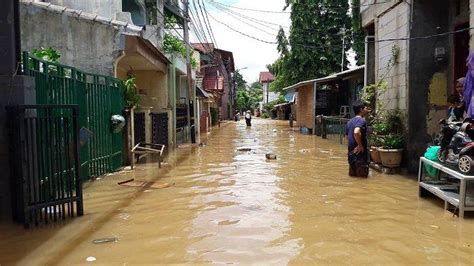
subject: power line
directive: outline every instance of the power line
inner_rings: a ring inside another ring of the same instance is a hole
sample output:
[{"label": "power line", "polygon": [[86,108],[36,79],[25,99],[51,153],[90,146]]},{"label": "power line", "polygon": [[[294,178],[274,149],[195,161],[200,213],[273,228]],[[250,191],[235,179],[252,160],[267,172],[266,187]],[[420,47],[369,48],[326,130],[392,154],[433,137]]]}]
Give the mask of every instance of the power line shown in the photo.
[{"label": "power line", "polygon": [[245,15],[241,13],[234,11],[219,3],[218,2],[210,1],[211,4],[215,7],[221,10],[226,10],[238,16],[246,19],[266,27],[273,30],[279,30],[279,28],[276,28],[268,25],[272,25],[288,29],[290,28],[283,25],[267,21],[258,19],[250,16]]},{"label": "power line", "polygon": [[235,29],[232,27],[218,20],[213,16],[209,13],[208,15],[214,20],[219,23],[232,30],[242,35],[258,41],[269,44],[277,44],[277,42],[273,41],[267,41],[250,35]]},{"label": "power line", "polygon": [[[199,41],[200,41],[211,53],[213,49],[209,43],[210,43],[207,38],[205,31],[204,33],[204,28],[201,23],[200,17],[198,15],[194,16],[191,9],[190,10],[191,18],[193,27],[194,27],[195,34]],[[198,12],[196,9],[196,13]],[[200,24],[200,29],[199,27]]]},{"label": "power line", "polygon": [[[269,31],[260,28],[247,22],[243,20],[240,20],[239,17],[224,9],[220,9],[219,7],[215,6],[217,8],[223,12],[227,14],[232,17],[238,21],[247,25],[262,32],[274,37],[275,35],[275,33],[267,32]],[[274,30],[276,29],[272,28],[270,29]],[[242,18],[241,16],[240,18]],[[267,27],[269,27],[268,25]]]},{"label": "power line", "polygon": [[[216,41],[215,37],[210,21],[209,22],[208,12],[207,10],[204,2],[202,2],[203,7],[205,16],[205,22],[209,25],[210,33],[212,37],[215,47],[218,47],[217,41]],[[198,3],[201,9],[201,6],[199,0],[198,1]],[[202,8],[201,11],[202,13]]]},{"label": "power line", "polygon": [[437,34],[421,36],[416,37],[394,38],[384,39],[368,41],[366,42],[386,42],[395,41],[414,40],[421,40],[439,37],[455,34],[471,30],[472,29],[474,29],[474,27],[469,27],[467,28],[461,29],[459,30],[446,32]]},{"label": "power line", "polygon": [[[230,8],[243,10],[248,11],[264,13],[283,14],[291,14],[291,11],[280,11],[264,10],[258,9],[246,8],[238,7],[230,5],[215,1],[216,0],[209,0],[220,5],[222,5]],[[388,3],[392,1],[393,0],[386,0],[386,1],[368,4],[352,5],[348,6],[348,8],[343,7],[339,6],[328,6],[324,5],[324,7],[332,9],[346,9],[357,8],[361,7],[378,5]]]},{"label": "power line", "polygon": [[[208,28],[208,26],[204,19],[201,20],[201,15],[200,17],[199,11],[196,6],[195,1],[192,1],[196,16],[195,20],[197,20],[201,30],[201,32],[204,36],[207,44],[209,42],[207,38],[207,34],[208,34],[211,42],[213,42],[214,41],[212,37]],[[207,33],[206,35],[206,31],[207,29]],[[210,48],[210,46],[208,45],[209,47],[207,48]],[[204,24],[203,22],[204,20]],[[196,26],[198,26],[197,24]],[[203,26],[204,25],[206,26]]]}]

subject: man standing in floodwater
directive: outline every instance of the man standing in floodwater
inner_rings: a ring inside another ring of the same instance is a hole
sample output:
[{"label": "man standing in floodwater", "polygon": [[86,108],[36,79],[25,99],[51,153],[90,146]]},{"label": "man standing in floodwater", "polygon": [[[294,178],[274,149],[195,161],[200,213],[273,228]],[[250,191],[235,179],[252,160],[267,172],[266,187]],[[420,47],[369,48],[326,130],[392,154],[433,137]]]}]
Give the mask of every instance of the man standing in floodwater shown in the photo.
[{"label": "man standing in floodwater", "polygon": [[349,173],[350,176],[359,177],[367,177],[369,172],[368,163],[368,156],[367,127],[367,123],[366,118],[371,110],[366,103],[360,102],[356,102],[353,106],[353,110],[356,115],[347,123],[346,130],[346,134],[348,138],[348,151]]}]

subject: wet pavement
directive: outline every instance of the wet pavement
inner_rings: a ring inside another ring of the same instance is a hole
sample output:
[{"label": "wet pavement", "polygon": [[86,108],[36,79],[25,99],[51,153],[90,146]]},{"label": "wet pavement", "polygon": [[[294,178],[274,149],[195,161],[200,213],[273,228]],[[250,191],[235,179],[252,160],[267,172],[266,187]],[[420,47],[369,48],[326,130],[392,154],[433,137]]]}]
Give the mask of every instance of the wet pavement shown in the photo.
[{"label": "wet pavement", "polygon": [[[227,123],[212,132],[201,147],[184,146],[170,155],[162,169],[157,169],[155,164],[139,164],[136,171],[125,171],[85,184],[85,216],[39,229],[25,230],[20,226],[0,225],[0,264],[47,265],[59,264],[64,265],[83,263],[116,264],[160,263],[165,264],[291,264],[295,265],[324,264],[474,264],[474,215],[468,213],[466,219],[459,219],[443,209],[443,203],[436,199],[419,198],[416,179],[412,176],[384,175],[373,171],[368,179],[349,178],[344,145],[309,135],[302,135],[282,121],[254,120],[252,128],[246,128],[244,121]],[[131,178],[135,178],[134,186],[120,186],[116,183]],[[265,153],[276,153],[276,160],[266,160]],[[251,148],[242,152],[238,148]]]}]

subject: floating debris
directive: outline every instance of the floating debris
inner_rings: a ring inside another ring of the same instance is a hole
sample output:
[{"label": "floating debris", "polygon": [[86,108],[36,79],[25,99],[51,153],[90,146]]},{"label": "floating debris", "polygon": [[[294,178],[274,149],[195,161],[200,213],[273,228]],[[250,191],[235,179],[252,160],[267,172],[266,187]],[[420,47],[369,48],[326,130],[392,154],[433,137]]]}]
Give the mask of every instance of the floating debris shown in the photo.
[{"label": "floating debris", "polygon": [[118,239],[116,237],[113,237],[109,238],[104,238],[96,239],[92,241],[95,244],[101,244],[106,243],[117,242]]},{"label": "floating debris", "polygon": [[87,263],[88,262],[93,262],[97,260],[95,259],[97,258],[90,256],[86,258]]},{"label": "floating debris", "polygon": [[237,148],[237,151],[246,152],[248,152],[252,150],[251,148]]},{"label": "floating debris", "polygon": [[270,153],[266,153],[268,154],[265,154],[266,159],[271,160],[275,160],[277,158],[276,154]]},{"label": "floating debris", "polygon": [[167,188],[171,186],[173,184],[167,183],[159,183],[148,181],[137,181],[131,180],[131,181],[120,184],[120,185],[124,186],[135,187],[144,187],[158,189]]},{"label": "floating debris", "polygon": [[132,179],[128,179],[123,181],[118,182],[118,185],[121,185],[134,181],[134,178],[130,178]]},{"label": "floating debris", "polygon": [[439,229],[439,226],[435,225],[430,225],[430,227],[437,229]]}]

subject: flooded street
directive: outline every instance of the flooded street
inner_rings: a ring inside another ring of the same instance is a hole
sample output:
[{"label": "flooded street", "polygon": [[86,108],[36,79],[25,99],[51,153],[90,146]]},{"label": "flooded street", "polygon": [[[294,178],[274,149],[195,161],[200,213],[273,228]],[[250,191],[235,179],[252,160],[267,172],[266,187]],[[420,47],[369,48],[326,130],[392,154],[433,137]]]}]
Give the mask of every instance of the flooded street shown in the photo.
[{"label": "flooded street", "polygon": [[[349,178],[345,146],[310,135],[303,135],[288,126],[287,122],[256,119],[251,128],[246,128],[244,121],[226,123],[211,133],[201,147],[183,147],[172,153],[159,171],[154,164],[139,164],[137,170],[114,174],[84,185],[85,216],[45,228],[25,230],[20,226],[0,225],[0,264],[47,265],[88,263],[85,258],[94,257],[99,264],[159,263],[164,264],[207,264],[218,263],[298,265],[319,264],[474,264],[474,220],[471,212],[461,219],[444,210],[441,200],[419,197],[416,178],[399,175],[384,175],[373,171],[368,179]],[[131,178],[140,181],[153,181],[141,187],[121,186],[116,183]],[[93,239],[112,238],[112,242],[94,244]],[[277,160],[266,160],[265,153],[276,153]],[[248,147],[251,151],[238,151]]]}]

